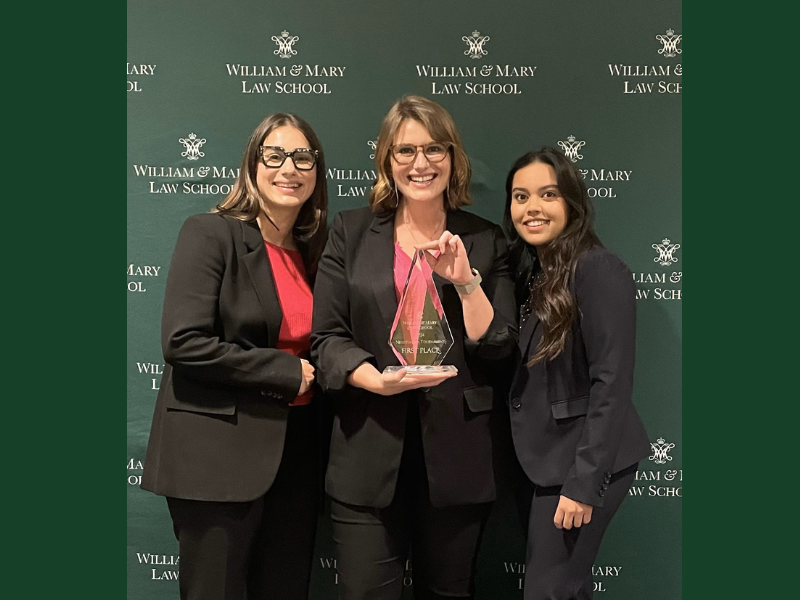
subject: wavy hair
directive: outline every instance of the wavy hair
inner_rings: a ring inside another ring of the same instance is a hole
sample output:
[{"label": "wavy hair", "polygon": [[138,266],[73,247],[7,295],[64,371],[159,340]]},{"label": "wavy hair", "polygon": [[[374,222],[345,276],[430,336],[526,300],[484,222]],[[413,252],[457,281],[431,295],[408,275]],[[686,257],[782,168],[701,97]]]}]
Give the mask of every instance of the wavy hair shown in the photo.
[{"label": "wavy hair", "polygon": [[317,150],[315,187],[310,197],[302,206],[293,227],[293,237],[302,255],[308,279],[313,283],[320,257],[324,248],[326,237],[328,197],[325,176],[326,169],[323,149],[314,130],[305,120],[294,114],[282,113],[275,113],[266,117],[256,128],[251,135],[246,147],[239,174],[229,194],[210,212],[215,212],[248,222],[255,221],[260,213],[264,199],[258,188],[257,180],[258,166],[260,159],[259,147],[270,133],[279,127],[288,126],[298,129],[307,139],[312,149]]},{"label": "wavy hair", "polygon": [[[594,230],[594,212],[583,178],[577,169],[562,152],[550,147],[545,147],[538,151],[526,153],[514,163],[506,179],[506,196],[504,220],[504,227],[510,242],[510,261],[518,282],[518,302],[531,302],[531,308],[543,324],[543,336],[529,362],[528,367],[540,361],[550,361],[563,351],[577,316],[577,301],[570,286],[580,256],[593,247],[602,245]],[[562,232],[551,242],[537,249],[527,244],[519,235],[512,220],[510,212],[514,175],[521,169],[533,163],[544,163],[554,168],[559,193],[566,203],[567,222]]]},{"label": "wavy hair", "polygon": [[446,211],[472,203],[469,192],[471,168],[457,129],[451,116],[441,105],[424,97],[410,95],[402,98],[393,105],[383,120],[379,134],[375,155],[375,161],[377,169],[377,179],[370,192],[369,204],[374,212],[397,210],[399,199],[392,173],[391,160],[391,149],[401,124],[408,119],[415,120],[424,126],[435,141],[452,143],[450,151],[452,166],[444,201]]}]

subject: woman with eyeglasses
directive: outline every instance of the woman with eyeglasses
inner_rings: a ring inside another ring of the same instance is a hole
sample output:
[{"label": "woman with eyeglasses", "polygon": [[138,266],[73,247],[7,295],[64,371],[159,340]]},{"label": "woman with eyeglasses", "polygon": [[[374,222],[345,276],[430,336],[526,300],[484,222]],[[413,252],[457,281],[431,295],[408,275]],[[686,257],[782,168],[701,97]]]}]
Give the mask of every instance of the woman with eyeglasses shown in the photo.
[{"label": "woman with eyeglasses", "polygon": [[168,272],[162,318],[162,347],[166,364],[156,404],[141,487],[166,497],[181,557],[180,596],[183,600],[306,599],[316,530],[320,474],[318,400],[314,395],[315,371],[309,360],[313,284],[326,235],[327,196],[323,150],[310,124],[295,115],[276,113],[263,120],[249,138],[239,175],[229,195],[209,213],[188,217],[180,232]]},{"label": "woman with eyeglasses", "polygon": [[505,228],[511,242],[511,265],[518,275],[521,316],[519,343],[520,361],[512,384],[509,405],[511,427],[516,454],[525,476],[523,509],[528,513],[524,600],[591,599],[593,594],[592,567],[607,526],[626,496],[635,476],[638,461],[649,455],[649,439],[632,401],[635,352],[636,294],[630,269],[615,255],[604,248],[593,229],[593,211],[582,176],[574,165],[558,150],[544,148],[518,158],[507,177]]},{"label": "woman with eyeglasses", "polygon": [[[500,423],[494,409],[503,403],[492,387],[496,361],[511,356],[516,344],[515,306],[504,235],[501,228],[460,208],[469,203],[470,165],[453,120],[443,107],[423,97],[409,96],[392,105],[381,126],[375,155],[378,177],[365,208],[337,213],[317,276],[311,351],[320,383],[335,404],[335,415],[325,489],[330,494],[340,600],[398,599],[402,591],[406,561],[410,550],[415,599],[473,598],[474,567],[480,539],[495,492],[493,457],[496,451],[493,429]],[[437,287],[427,314],[444,313],[454,341],[442,364],[455,366],[458,372],[419,374],[403,368],[387,374],[385,367],[402,365],[389,340],[404,288],[422,290],[430,277]]]}]

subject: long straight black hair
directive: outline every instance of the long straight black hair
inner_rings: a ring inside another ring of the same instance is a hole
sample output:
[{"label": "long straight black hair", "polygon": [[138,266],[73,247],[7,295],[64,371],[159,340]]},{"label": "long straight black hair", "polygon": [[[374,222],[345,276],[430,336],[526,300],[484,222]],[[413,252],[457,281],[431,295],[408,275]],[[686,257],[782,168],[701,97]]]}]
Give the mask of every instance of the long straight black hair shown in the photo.
[{"label": "long straight black hair", "polygon": [[[504,222],[505,231],[510,240],[510,262],[517,279],[517,298],[520,305],[530,300],[532,310],[544,325],[543,336],[530,361],[529,366],[543,360],[552,360],[563,351],[573,324],[577,317],[577,302],[570,285],[579,257],[590,248],[602,245],[594,230],[594,211],[582,176],[574,164],[560,151],[549,147],[545,147],[538,151],[526,153],[514,163],[506,179],[506,196]],[[554,240],[538,249],[526,243],[519,235],[512,220],[510,212],[514,175],[521,169],[533,163],[544,163],[554,168],[559,193],[566,203],[567,222],[563,230]]]}]

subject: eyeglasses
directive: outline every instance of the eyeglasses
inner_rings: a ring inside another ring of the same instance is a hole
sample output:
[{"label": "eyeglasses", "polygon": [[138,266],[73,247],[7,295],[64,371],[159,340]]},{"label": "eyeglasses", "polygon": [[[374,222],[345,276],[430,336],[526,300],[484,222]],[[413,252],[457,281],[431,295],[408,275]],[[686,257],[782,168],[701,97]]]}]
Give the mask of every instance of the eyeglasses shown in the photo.
[{"label": "eyeglasses", "polygon": [[438,163],[444,160],[453,144],[446,142],[434,142],[423,145],[403,144],[396,144],[391,147],[391,153],[396,162],[400,164],[410,164],[416,160],[418,149],[422,150],[423,154],[428,161],[434,163]]},{"label": "eyeglasses", "polygon": [[299,170],[310,170],[314,168],[318,155],[318,151],[310,148],[298,148],[292,151],[285,151],[282,147],[274,146],[259,146],[261,160],[266,167],[271,168],[280,168],[284,163],[287,157],[292,159],[295,167]]}]

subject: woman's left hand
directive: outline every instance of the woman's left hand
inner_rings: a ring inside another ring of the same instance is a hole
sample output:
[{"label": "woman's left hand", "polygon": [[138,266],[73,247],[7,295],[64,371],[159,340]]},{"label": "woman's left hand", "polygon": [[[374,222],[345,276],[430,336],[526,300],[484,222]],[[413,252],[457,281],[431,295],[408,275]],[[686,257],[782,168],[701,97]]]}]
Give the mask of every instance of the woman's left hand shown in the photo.
[{"label": "woman's left hand", "polygon": [[[467,285],[473,278],[470,265],[466,250],[462,241],[458,235],[454,235],[448,231],[444,231],[438,240],[415,246],[416,250],[425,250],[424,255],[434,272],[456,285]],[[433,255],[430,251],[436,251],[440,251],[438,256]]]},{"label": "woman's left hand", "polygon": [[581,503],[561,495],[554,518],[554,523],[556,528],[569,530],[573,527],[580,527],[584,524],[588,524],[591,520],[593,509],[592,505]]}]

